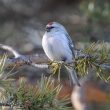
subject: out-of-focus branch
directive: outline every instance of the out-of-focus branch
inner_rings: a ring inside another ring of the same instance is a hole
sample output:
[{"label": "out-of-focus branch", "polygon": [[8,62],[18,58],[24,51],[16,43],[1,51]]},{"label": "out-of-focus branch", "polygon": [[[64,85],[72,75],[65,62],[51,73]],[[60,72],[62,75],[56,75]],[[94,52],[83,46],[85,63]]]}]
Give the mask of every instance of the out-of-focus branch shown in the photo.
[{"label": "out-of-focus branch", "polygon": [[21,56],[16,50],[9,46],[2,44],[0,44],[0,48],[1,48],[10,52],[14,55],[15,58],[17,58]]},{"label": "out-of-focus branch", "polygon": [[[10,52],[15,56],[12,58],[7,58],[6,61],[6,67],[11,67],[16,65],[17,67],[22,66],[26,64],[36,67],[41,68],[48,68],[48,63],[49,61],[45,54],[41,54],[31,55],[23,55],[17,52],[16,50],[9,46],[2,44],[0,44],[0,48],[1,48]],[[92,56],[87,54],[82,54],[81,51],[77,51],[76,49],[75,53],[76,59],[79,58],[92,58]],[[110,69],[110,64],[106,64],[105,63],[101,64],[98,64],[96,65],[102,68]]]},{"label": "out-of-focus branch", "polygon": [[15,56],[12,58],[8,58],[7,57],[5,66],[8,67],[12,67],[16,65],[16,67],[23,66],[25,64],[40,68],[48,68],[48,65],[47,64],[49,60],[48,59],[45,54],[41,54],[31,55],[22,55],[16,51],[16,50],[9,46],[2,44],[0,44],[0,48],[1,48],[10,52]]}]

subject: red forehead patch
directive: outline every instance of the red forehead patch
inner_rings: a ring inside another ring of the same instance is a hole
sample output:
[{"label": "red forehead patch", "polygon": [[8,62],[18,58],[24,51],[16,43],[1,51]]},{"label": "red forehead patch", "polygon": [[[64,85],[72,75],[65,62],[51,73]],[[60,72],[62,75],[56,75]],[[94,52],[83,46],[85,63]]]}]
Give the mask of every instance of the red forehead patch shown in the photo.
[{"label": "red forehead patch", "polygon": [[53,23],[54,22],[49,22],[48,25],[52,25]]}]

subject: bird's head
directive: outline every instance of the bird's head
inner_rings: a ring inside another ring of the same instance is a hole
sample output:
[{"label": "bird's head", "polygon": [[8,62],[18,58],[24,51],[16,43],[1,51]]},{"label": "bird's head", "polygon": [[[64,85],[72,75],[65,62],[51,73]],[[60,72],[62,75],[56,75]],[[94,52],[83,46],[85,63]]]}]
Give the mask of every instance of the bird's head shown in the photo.
[{"label": "bird's head", "polygon": [[64,27],[64,26],[57,22],[49,22],[46,26],[46,31],[49,32],[53,30],[57,31],[59,30],[62,31],[60,30],[66,31]]}]

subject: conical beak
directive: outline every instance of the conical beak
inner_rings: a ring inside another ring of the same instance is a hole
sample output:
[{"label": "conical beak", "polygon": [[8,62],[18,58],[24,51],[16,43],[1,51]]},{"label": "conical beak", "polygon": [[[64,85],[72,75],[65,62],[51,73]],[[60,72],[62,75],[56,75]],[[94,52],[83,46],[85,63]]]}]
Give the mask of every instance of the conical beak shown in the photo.
[{"label": "conical beak", "polygon": [[46,27],[45,30],[45,31],[49,32],[50,31],[50,27]]}]

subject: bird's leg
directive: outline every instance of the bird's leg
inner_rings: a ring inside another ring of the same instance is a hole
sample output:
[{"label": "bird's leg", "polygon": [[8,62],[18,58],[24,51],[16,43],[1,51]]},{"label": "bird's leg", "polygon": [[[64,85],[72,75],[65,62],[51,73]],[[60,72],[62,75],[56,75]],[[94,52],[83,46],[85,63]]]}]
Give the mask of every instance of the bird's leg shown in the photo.
[{"label": "bird's leg", "polygon": [[50,62],[50,66],[52,70],[52,74],[53,72],[52,76],[53,75],[58,74],[58,80],[60,83],[60,74],[61,70],[60,72],[63,62],[64,64],[64,61],[52,61]]},{"label": "bird's leg", "polygon": [[52,61],[48,64],[53,66],[56,67],[57,67],[65,63],[63,62],[65,61]]},{"label": "bird's leg", "polygon": [[59,69],[59,63],[55,61],[51,61],[49,64],[49,66],[52,71],[53,75],[57,73]]}]

